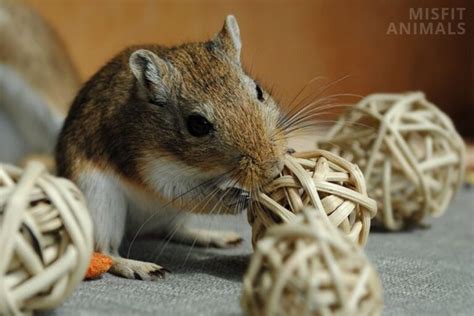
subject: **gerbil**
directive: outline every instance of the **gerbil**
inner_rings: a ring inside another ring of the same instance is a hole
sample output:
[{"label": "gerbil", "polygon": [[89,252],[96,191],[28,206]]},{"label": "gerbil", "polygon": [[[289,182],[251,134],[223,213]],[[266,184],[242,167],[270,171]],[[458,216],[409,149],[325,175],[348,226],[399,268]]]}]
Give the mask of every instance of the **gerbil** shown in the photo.
[{"label": "gerbil", "polygon": [[278,123],[282,116],[278,106],[271,96],[243,71],[240,60],[241,43],[238,24],[233,16],[228,16],[222,30],[213,39],[206,42],[185,44],[170,48],[155,45],[131,47],[124,50],[98,71],[82,88],[73,103],[59,138],[56,155],[59,174],[74,180],[86,195],[95,226],[95,249],[113,256],[112,273],[129,278],[142,279],[154,279],[163,275],[164,269],[157,264],[132,260],[120,257],[118,248],[126,232],[135,233],[140,225],[150,219],[142,233],[168,233],[172,231],[174,240],[205,246],[227,247],[239,242],[241,237],[231,232],[209,232],[189,228],[184,225],[185,213],[236,213],[245,208],[247,196],[278,174],[283,166],[283,158],[288,149],[286,141],[281,135]]}]

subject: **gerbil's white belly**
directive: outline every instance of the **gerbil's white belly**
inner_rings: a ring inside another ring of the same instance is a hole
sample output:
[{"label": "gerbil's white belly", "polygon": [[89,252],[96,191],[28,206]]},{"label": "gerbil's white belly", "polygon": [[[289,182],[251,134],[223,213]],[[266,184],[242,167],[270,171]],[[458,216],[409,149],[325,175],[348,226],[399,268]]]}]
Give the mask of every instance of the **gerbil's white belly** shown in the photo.
[{"label": "gerbil's white belly", "polygon": [[141,232],[146,233],[157,232],[169,229],[175,230],[176,226],[182,224],[188,212],[171,207],[171,202],[178,198],[192,200],[193,195],[199,195],[196,189],[205,181],[196,176],[203,174],[200,170],[195,169],[173,160],[162,158],[156,159],[152,159],[143,163],[143,175],[145,183],[151,188],[156,191],[160,198],[139,188],[122,183],[122,187],[129,203],[128,214],[130,218],[130,225],[127,225],[133,230],[142,227]]},{"label": "gerbil's white belly", "polygon": [[[155,191],[164,193],[154,193],[130,182],[110,170],[105,172],[92,165],[88,166],[84,164],[83,169],[79,176],[78,184],[86,196],[95,225],[97,239],[103,236],[117,235],[115,239],[122,238],[124,233],[128,235],[161,234],[173,231],[184,222],[187,212],[173,208],[169,202],[175,197],[182,196],[181,192],[189,192],[187,182],[172,181],[172,179],[162,178]],[[167,189],[160,190],[163,187],[173,187],[173,190]],[[97,244],[107,244],[107,242],[99,240]],[[166,192],[170,196],[165,196]]]}]

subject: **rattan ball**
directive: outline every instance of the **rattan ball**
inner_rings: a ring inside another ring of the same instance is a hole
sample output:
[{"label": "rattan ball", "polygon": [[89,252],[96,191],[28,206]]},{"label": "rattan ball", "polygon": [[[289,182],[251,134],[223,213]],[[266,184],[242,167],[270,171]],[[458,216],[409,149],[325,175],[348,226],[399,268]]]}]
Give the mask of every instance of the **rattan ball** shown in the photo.
[{"label": "rattan ball", "polygon": [[240,305],[248,316],[266,315],[298,316],[311,315],[379,315],[383,307],[383,297],[381,283],[377,273],[359,247],[326,220],[324,215],[314,209],[306,208],[292,222],[270,227],[263,238],[258,242],[243,281],[243,288]]},{"label": "rattan ball", "polygon": [[375,201],[368,197],[364,177],[357,166],[334,154],[327,151],[317,150],[318,151],[296,153],[285,157],[284,168],[281,174],[254,196],[251,204],[247,213],[249,222],[252,226],[252,238],[253,246],[264,234],[266,229],[276,223],[283,223],[292,221],[299,212],[305,207],[314,207],[326,216],[322,217],[338,227],[354,241],[360,245],[365,245],[370,229],[371,218],[375,216],[377,210]]},{"label": "rattan ball", "polygon": [[0,164],[0,315],[16,315],[56,307],[68,297],[84,276],[93,250],[92,223],[83,196],[74,184],[65,179],[55,177],[47,173],[45,167],[39,163],[32,162],[28,164],[24,171],[13,166]]},{"label": "rattan ball", "polygon": [[423,93],[417,92],[404,94],[376,94],[368,96],[341,117],[325,138],[317,143],[319,147],[330,150],[357,164],[365,174],[369,195],[377,200],[379,211],[374,222],[390,230],[398,230],[408,225],[417,225],[428,215],[437,216],[442,215],[456,191],[462,183],[464,168],[465,145],[449,118],[433,104],[427,101]]}]

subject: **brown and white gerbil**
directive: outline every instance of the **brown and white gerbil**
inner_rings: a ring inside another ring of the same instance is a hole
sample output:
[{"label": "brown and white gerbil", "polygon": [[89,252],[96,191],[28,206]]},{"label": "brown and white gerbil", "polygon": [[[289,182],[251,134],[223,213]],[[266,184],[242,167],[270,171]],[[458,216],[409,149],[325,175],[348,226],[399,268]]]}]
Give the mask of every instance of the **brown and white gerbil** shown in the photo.
[{"label": "brown and white gerbil", "polygon": [[279,126],[283,115],[273,98],[243,71],[240,60],[241,43],[238,24],[233,16],[228,16],[220,33],[207,42],[191,43],[169,48],[156,45],[131,47],[124,50],[98,71],[83,87],[74,101],[59,138],[56,155],[59,174],[74,180],[86,195],[95,225],[95,249],[113,256],[112,273],[129,278],[142,279],[154,279],[163,275],[165,269],[154,263],[142,262],[120,257],[118,248],[126,232],[135,233],[140,225],[148,221],[143,233],[172,233],[174,240],[205,246],[227,247],[241,241],[236,233],[197,230],[185,226],[186,213],[237,213],[246,207],[247,195],[276,176],[282,170],[284,154],[288,151],[286,141]]}]

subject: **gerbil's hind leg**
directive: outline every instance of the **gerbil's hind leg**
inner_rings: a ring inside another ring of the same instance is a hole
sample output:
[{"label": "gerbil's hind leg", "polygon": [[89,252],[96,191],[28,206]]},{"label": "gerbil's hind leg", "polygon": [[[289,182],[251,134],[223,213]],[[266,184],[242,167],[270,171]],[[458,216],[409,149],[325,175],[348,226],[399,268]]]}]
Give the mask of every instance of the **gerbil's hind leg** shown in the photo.
[{"label": "gerbil's hind leg", "polygon": [[119,248],[125,233],[125,228],[127,209],[127,201],[119,185],[114,178],[104,174],[100,171],[96,170],[90,170],[79,177],[78,185],[84,193],[94,224],[94,235],[95,249],[112,257],[112,265],[110,272],[116,275],[131,279],[148,280],[155,280],[163,277],[167,270],[157,264],[122,258],[119,254]]},{"label": "gerbil's hind leg", "polygon": [[229,231],[220,231],[199,229],[191,228],[184,226],[179,226],[172,236],[172,240],[180,243],[202,247],[230,248],[238,246],[242,243],[242,239],[240,235],[235,232]]}]

